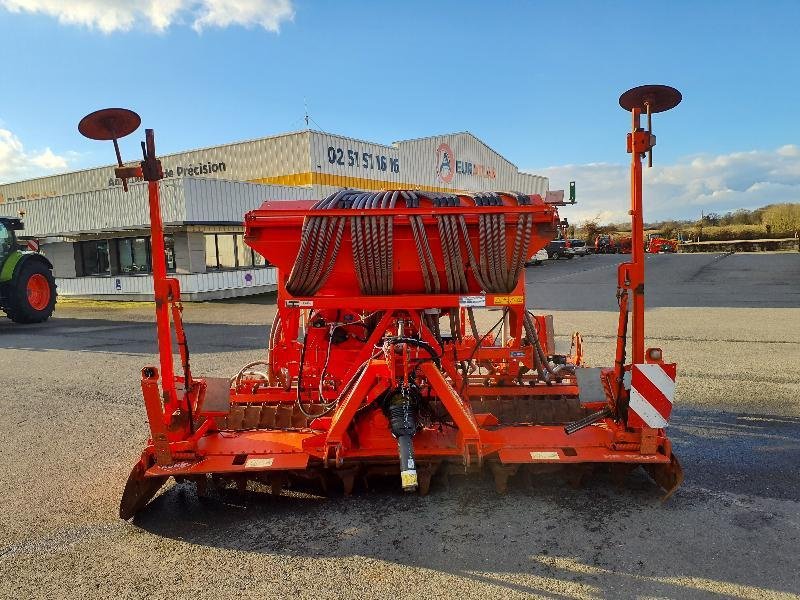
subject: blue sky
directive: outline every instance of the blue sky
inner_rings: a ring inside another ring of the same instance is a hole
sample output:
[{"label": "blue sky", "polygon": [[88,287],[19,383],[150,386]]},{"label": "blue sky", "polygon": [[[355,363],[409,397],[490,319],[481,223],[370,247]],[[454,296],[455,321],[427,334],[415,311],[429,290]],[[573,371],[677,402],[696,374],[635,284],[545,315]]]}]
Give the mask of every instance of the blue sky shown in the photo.
[{"label": "blue sky", "polygon": [[[315,123],[323,130],[379,142],[464,130],[472,131],[522,169],[549,175],[554,189],[576,178],[582,203],[574,216],[612,219],[624,214],[627,181],[624,139],[629,117],[616,104],[621,91],[642,83],[667,83],[683,91],[684,103],[655,120],[657,168],[647,174],[653,197],[647,217],[693,216],[701,210],[723,210],[800,199],[800,41],[800,2],[458,2],[317,2],[297,0],[0,0],[0,38],[9,60],[4,60],[0,133],[0,181],[111,162],[110,149],[82,139],[75,130],[78,119],[90,110],[115,105],[135,108],[157,132],[162,153],[301,129],[305,101]],[[132,141],[125,146],[129,157],[137,150]]]}]

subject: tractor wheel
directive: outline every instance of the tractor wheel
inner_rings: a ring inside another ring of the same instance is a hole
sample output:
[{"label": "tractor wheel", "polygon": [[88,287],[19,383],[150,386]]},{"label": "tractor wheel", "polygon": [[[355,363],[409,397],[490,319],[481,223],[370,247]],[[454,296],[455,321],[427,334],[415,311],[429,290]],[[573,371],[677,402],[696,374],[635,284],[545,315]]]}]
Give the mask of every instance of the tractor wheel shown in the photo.
[{"label": "tractor wheel", "polygon": [[17,277],[10,285],[11,289],[5,308],[5,312],[12,321],[19,323],[38,323],[47,320],[53,313],[56,302],[56,284],[51,271],[43,262],[30,260],[23,264]]}]

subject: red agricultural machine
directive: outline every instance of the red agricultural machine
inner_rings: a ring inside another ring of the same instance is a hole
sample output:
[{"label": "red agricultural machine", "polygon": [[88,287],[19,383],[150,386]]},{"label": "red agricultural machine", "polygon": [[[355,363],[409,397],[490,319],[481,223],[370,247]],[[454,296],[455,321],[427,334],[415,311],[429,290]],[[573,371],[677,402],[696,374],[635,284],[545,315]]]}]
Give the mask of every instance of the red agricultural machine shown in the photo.
[{"label": "red agricultural machine", "polygon": [[625,254],[632,254],[632,237],[626,236],[621,236],[615,239],[616,253]]},{"label": "red agricultural machine", "polygon": [[[375,192],[343,190],[317,202],[267,202],[245,216],[246,242],[278,268],[278,307],[264,360],[243,366],[233,378],[199,378],[191,372],[177,279],[166,277],[158,183],[163,175],[155,151],[153,130],[147,130],[140,167],[123,167],[118,153],[118,178],[142,177],[149,182],[154,279],[160,364],[142,369],[142,390],[152,436],[125,485],[119,516],[131,519],[170,478],[196,483],[200,495],[211,485],[261,483],[277,494],[284,488],[314,483],[324,489],[335,485],[348,494],[356,483],[374,475],[397,475],[403,490],[426,493],[436,471],[468,473],[490,468],[500,493],[517,471],[547,472],[568,465],[580,472],[603,465],[618,477],[641,465],[669,495],[684,478],[665,432],[673,399],[675,364],[664,362],[660,348],[644,348],[641,158],[655,141],[639,124],[641,114],[669,109],[680,101],[680,93],[666,86],[646,86],[624,93],[619,103],[634,116],[627,150],[632,153],[634,260],[619,266],[619,318],[615,363],[607,368],[584,368],[580,337],[575,335],[569,356],[555,351],[551,317],[531,313],[525,302],[524,262],[554,237],[560,220],[556,209],[537,196],[508,193],[447,194],[402,190]],[[121,109],[106,109],[85,117],[78,129],[90,138],[115,140],[139,127],[139,116]],[[175,373],[170,318],[179,352],[180,371]],[[629,304],[632,308],[631,361],[627,360]]]},{"label": "red agricultural machine", "polygon": [[647,253],[657,254],[658,253],[673,253],[677,252],[679,243],[678,240],[670,239],[659,236],[659,235],[652,234],[648,236],[647,247]]},{"label": "red agricultural machine", "polygon": [[614,236],[606,234],[602,234],[595,237],[595,254],[630,254],[632,251],[632,238],[629,236]]}]

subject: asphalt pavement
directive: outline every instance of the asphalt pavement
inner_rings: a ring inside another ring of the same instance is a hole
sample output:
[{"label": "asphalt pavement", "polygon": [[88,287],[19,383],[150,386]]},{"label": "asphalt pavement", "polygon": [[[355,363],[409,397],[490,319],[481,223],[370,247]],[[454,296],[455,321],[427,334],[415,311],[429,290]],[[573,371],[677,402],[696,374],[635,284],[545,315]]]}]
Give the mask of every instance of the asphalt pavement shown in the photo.
[{"label": "asphalt pavement", "polygon": [[[148,435],[139,382],[140,367],[156,362],[151,305],[74,302],[60,303],[54,319],[42,325],[19,326],[0,320],[0,597],[5,598],[549,598],[800,598],[800,268],[800,253],[753,254],[647,256],[647,337],[679,364],[676,407],[669,431],[687,480],[667,503],[646,476],[634,473],[621,489],[600,475],[577,490],[559,477],[512,480],[508,494],[499,496],[489,478],[439,480],[426,497],[402,494],[391,482],[341,498],[293,493],[274,498],[257,490],[217,492],[201,501],[190,486],[172,485],[130,523],[115,517],[122,486]],[[590,365],[611,365],[616,322],[614,291],[619,256],[590,256],[528,268],[529,306],[555,315],[557,342],[563,349],[575,329],[583,332]],[[263,357],[268,329],[275,312],[274,295],[185,306],[194,372],[229,376],[248,361]]]}]

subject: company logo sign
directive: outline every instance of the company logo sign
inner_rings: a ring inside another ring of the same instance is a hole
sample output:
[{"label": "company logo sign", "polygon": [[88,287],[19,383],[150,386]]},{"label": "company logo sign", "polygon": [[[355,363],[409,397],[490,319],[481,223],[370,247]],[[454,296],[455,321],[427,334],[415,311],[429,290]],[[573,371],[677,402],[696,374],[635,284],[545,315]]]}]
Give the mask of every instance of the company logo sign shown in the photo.
[{"label": "company logo sign", "polygon": [[496,170],[485,165],[457,159],[451,147],[446,143],[441,143],[436,150],[436,171],[437,179],[444,183],[450,183],[456,173],[468,176],[490,179],[496,179]]},{"label": "company logo sign", "polygon": [[437,156],[436,161],[436,173],[439,180],[445,183],[449,183],[452,179],[455,173],[454,166],[454,155],[450,146],[445,143],[441,143],[438,147],[436,151]]}]

